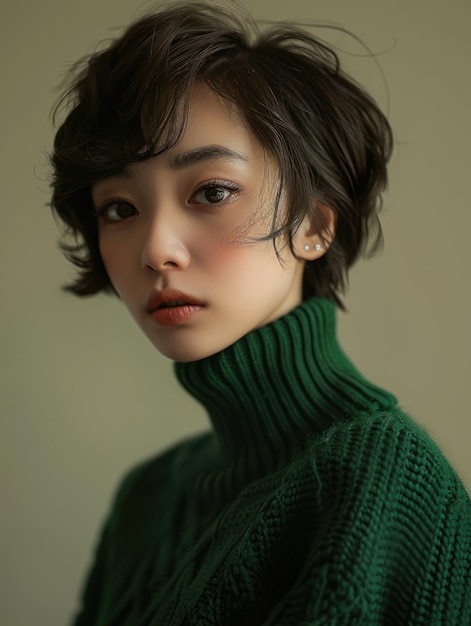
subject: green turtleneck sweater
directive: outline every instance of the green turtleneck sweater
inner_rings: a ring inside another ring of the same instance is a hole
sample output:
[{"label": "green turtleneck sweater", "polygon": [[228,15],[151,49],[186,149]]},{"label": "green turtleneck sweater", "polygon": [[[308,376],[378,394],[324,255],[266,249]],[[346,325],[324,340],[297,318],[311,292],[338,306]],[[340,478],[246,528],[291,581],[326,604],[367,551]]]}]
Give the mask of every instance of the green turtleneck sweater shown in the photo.
[{"label": "green turtleneck sweater", "polygon": [[177,377],[185,388],[206,407],[214,429],[184,442],[130,472],[120,486],[100,540],[94,564],[85,587],[82,608],[75,621],[75,626],[269,626],[402,626],[466,626],[471,624],[471,502],[461,482],[430,438],[397,407],[393,396],[365,380],[344,355],[336,341],[334,304],[314,298],[282,318],[252,332],[220,353],[196,362],[175,364]]}]

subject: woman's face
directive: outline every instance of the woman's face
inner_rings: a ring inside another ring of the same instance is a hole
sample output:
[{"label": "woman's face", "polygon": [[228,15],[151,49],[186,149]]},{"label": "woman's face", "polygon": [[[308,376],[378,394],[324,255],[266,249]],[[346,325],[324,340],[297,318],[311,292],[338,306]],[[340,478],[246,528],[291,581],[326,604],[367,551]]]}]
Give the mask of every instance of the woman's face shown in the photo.
[{"label": "woman's face", "polygon": [[113,286],[142,330],[162,354],[177,361],[197,360],[222,350],[247,333],[287,313],[301,302],[303,262],[295,258],[280,240],[281,261],[276,255],[272,241],[256,242],[252,240],[271,231],[278,173],[262,148],[245,126],[234,109],[223,103],[205,86],[200,85],[192,93],[187,127],[179,143],[171,151],[127,166],[125,175],[108,178],[95,184],[92,189],[93,202],[99,213],[99,240],[101,256]]}]

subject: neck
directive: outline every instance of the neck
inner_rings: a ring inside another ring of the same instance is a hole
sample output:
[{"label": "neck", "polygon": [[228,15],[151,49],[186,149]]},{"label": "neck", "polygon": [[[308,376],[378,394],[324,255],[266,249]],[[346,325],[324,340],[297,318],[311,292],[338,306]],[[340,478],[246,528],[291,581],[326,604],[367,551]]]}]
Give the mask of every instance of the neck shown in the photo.
[{"label": "neck", "polygon": [[396,402],[393,396],[370,383],[359,374],[338,345],[336,335],[335,304],[323,299],[313,298],[283,317],[250,333],[219,353],[195,362],[175,364],[176,375],[181,383],[206,409],[212,422],[224,456],[230,462],[253,455],[265,469],[291,458],[294,452],[303,448],[307,436],[327,430],[335,422],[346,419],[359,412],[390,407]]}]

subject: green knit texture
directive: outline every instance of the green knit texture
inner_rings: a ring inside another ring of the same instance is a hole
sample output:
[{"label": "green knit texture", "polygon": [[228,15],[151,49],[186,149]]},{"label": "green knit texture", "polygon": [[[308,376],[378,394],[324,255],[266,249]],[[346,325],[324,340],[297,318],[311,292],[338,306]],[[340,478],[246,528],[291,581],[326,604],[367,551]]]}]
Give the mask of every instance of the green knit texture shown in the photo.
[{"label": "green knit texture", "polygon": [[175,364],[176,375],[184,387],[206,407],[213,429],[187,440],[131,471],[121,483],[97,547],[94,564],[88,577],[74,626],[401,626],[467,626],[471,624],[471,501],[458,477],[429,436],[398,408],[394,397],[362,377],[337,344],[334,304],[316,297],[269,325],[256,330],[221,352],[198,362]]}]

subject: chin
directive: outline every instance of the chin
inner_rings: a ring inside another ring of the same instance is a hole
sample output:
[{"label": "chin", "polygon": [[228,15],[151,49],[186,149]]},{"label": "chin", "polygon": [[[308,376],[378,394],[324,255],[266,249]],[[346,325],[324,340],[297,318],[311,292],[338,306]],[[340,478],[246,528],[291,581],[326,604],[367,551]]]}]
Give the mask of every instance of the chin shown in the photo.
[{"label": "chin", "polygon": [[168,346],[156,345],[154,342],[154,345],[159,352],[166,358],[178,362],[190,362],[200,360],[210,356],[222,350],[228,346],[209,348],[206,346],[205,348],[192,347],[187,345],[179,346]]},{"label": "chin", "polygon": [[201,342],[191,342],[182,337],[180,341],[174,341],[166,343],[153,341],[151,340],[156,349],[165,357],[173,361],[180,362],[188,362],[197,361],[208,357],[220,352],[237,341],[240,337],[238,336],[234,338],[229,338],[225,341],[216,342],[210,343],[209,341]]}]

